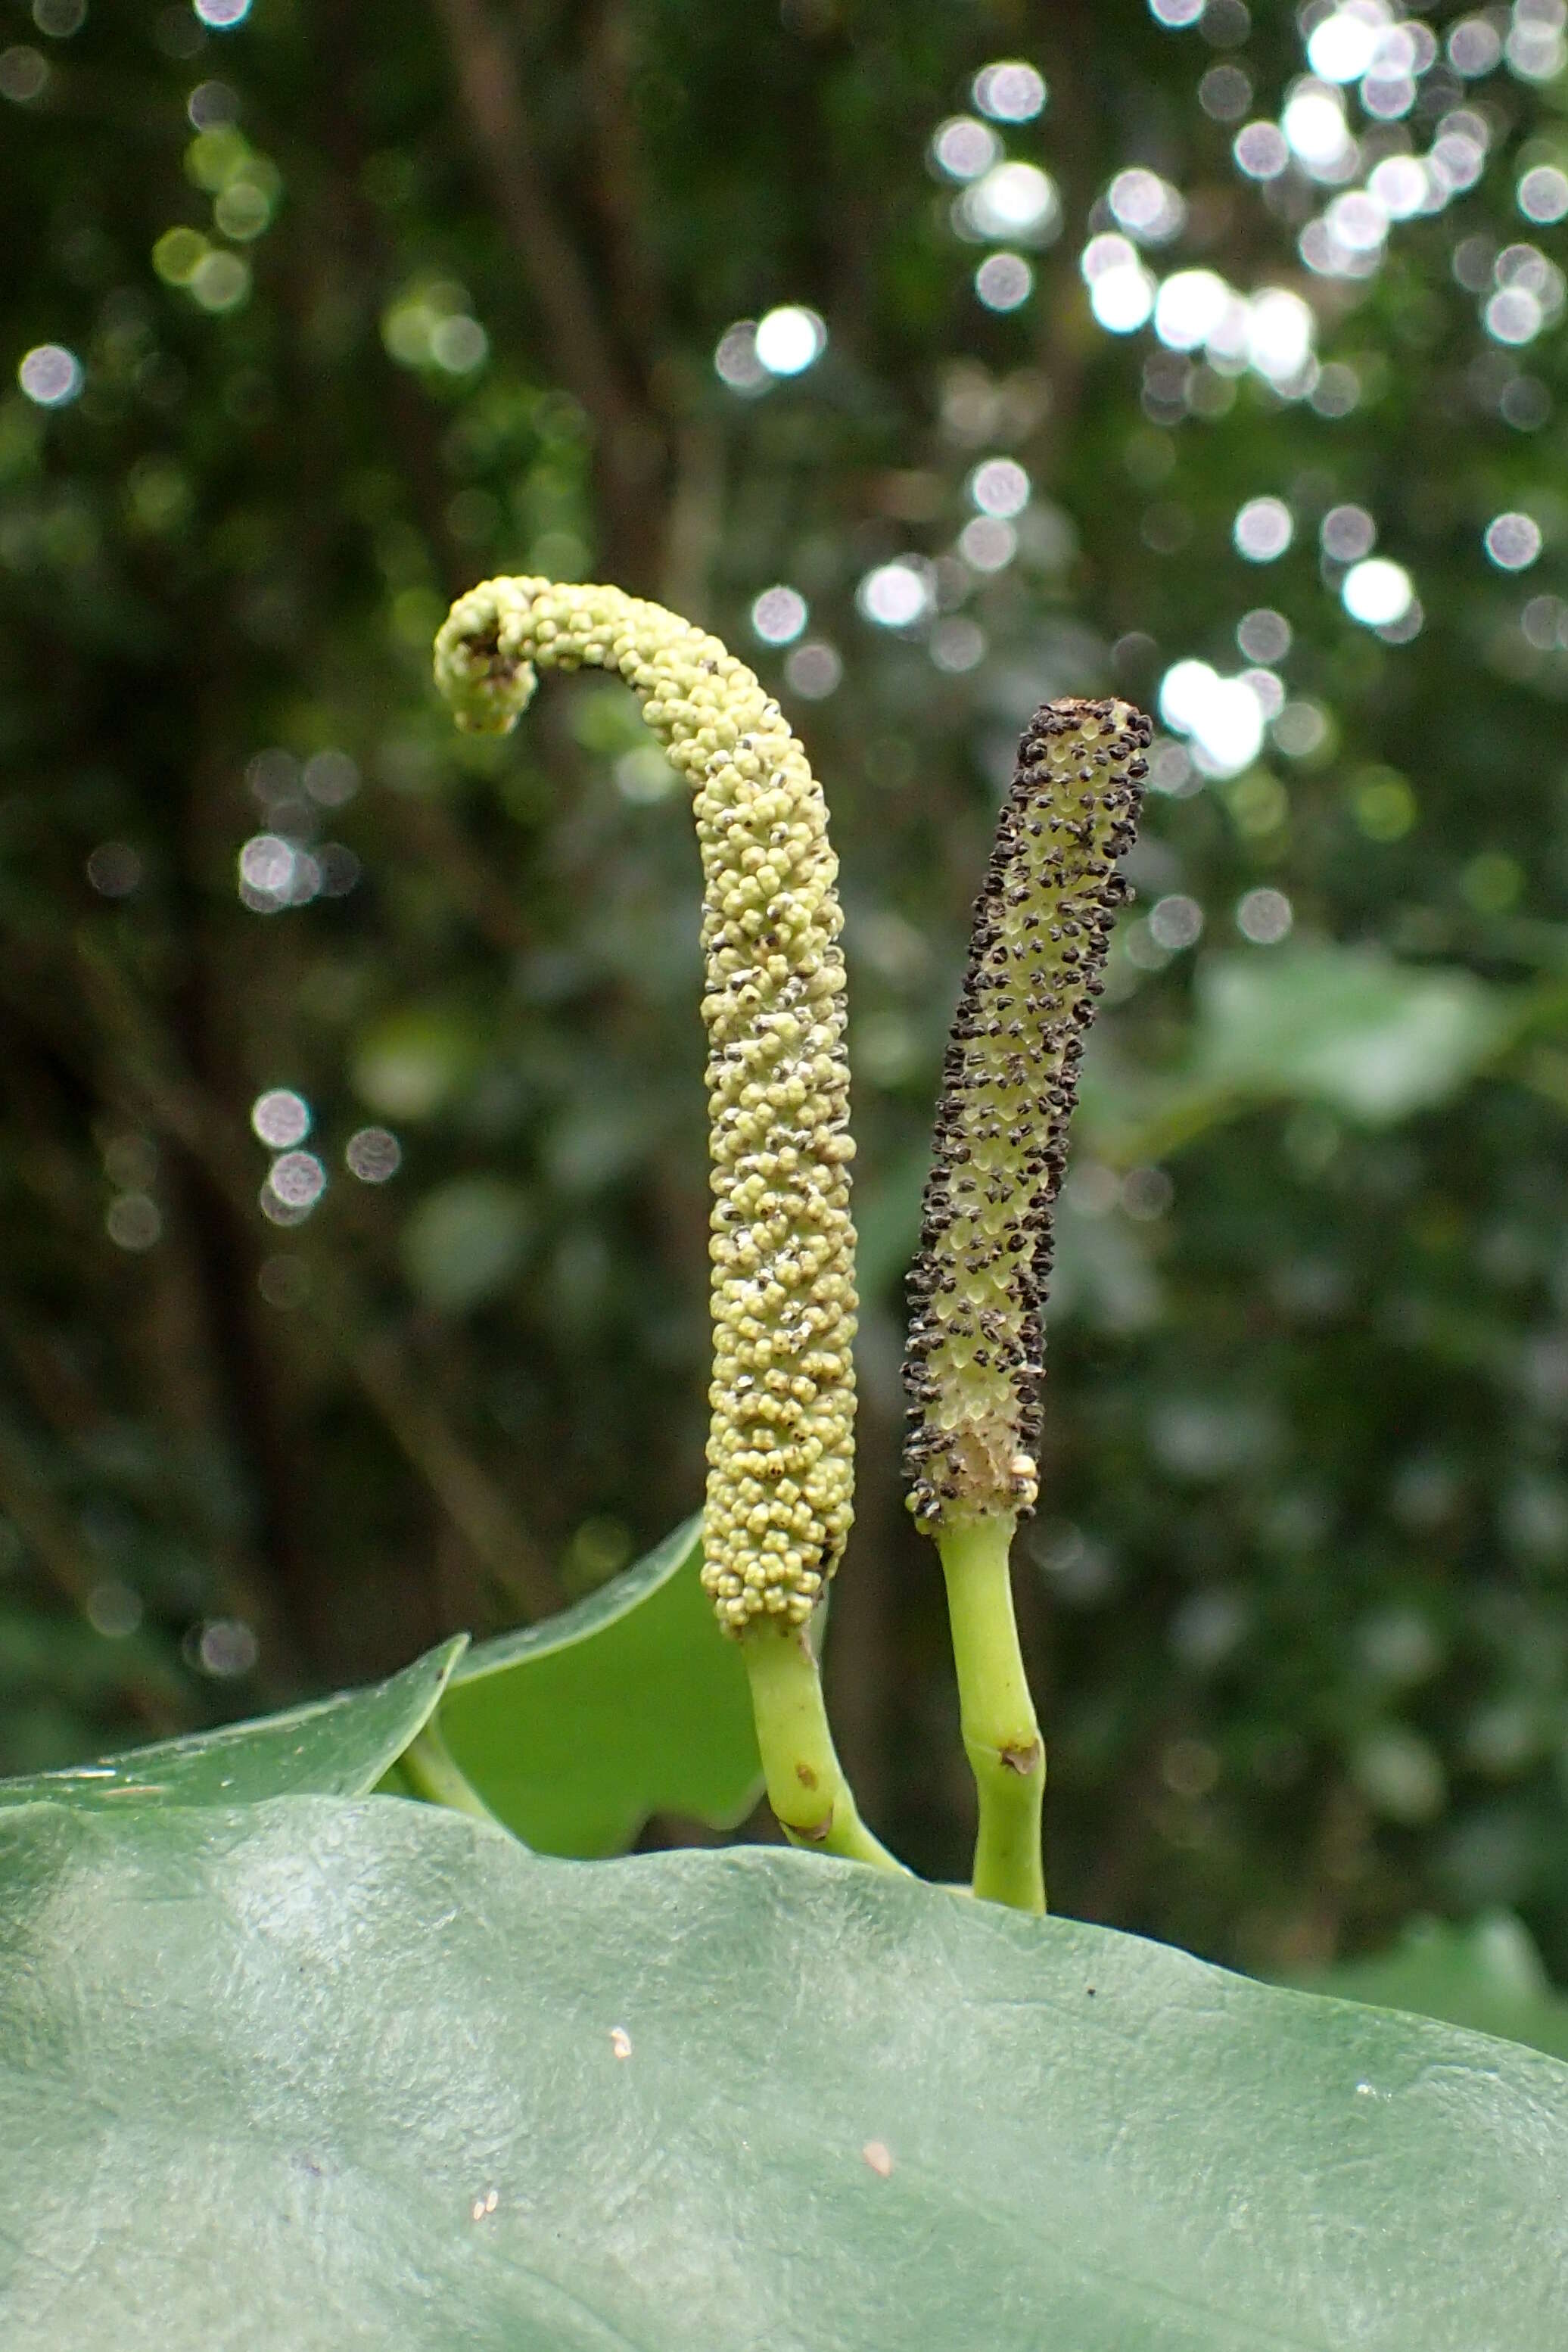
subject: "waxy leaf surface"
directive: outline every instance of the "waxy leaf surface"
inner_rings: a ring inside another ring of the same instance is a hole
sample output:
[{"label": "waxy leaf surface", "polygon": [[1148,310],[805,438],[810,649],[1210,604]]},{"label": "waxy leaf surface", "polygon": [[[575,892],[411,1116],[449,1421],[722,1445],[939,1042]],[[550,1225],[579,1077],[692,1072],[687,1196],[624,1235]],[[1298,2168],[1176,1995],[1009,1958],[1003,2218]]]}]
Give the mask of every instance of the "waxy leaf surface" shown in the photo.
[{"label": "waxy leaf surface", "polygon": [[373,1789],[433,1713],[468,1637],[458,1634],[379,1685],[353,1689],[271,1716],[160,1742],[66,1770],[0,1781],[0,1806],[41,1801],[118,1809],[142,1804],[230,1806],[289,1794],[358,1796]]},{"label": "waxy leaf surface", "polygon": [[0,2196],[0,2337],[9,2352],[1542,2352],[1562,2343],[1568,2284],[1568,2069],[1533,2052],[1426,2021],[1258,1986],[1127,1936],[1017,1915],[844,1864],[773,1850],[668,1853],[595,1866],[535,1857],[496,1829],[434,1808],[375,1799],[285,1799],[237,1811],[31,1808],[0,1816],[0,2126],[10,2158]]}]

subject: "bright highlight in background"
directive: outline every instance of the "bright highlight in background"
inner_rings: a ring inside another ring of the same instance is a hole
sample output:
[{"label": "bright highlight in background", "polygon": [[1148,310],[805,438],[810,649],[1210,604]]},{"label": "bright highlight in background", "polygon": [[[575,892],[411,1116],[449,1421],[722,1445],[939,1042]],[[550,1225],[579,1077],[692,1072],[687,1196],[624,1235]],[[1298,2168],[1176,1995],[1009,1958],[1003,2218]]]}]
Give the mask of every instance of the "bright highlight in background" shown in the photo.
[{"label": "bright highlight in background", "polygon": [[773,376],[789,376],[802,373],[815,362],[826,347],[827,337],[826,325],[817,313],[802,306],[782,306],[765,313],[755,330],[755,353],[763,367]]},{"label": "bright highlight in background", "polygon": [[361,1181],[376,1184],[389,1181],[401,1165],[402,1149],[395,1136],[383,1127],[369,1127],[356,1131],[349,1139],[344,1155],[349,1169]]},{"label": "bright highlight in background", "polygon": [[1277,560],[1289,548],[1295,525],[1289,507],[1277,497],[1261,497],[1247,502],[1238,511],[1233,528],[1233,539],[1237,551],[1250,562],[1260,562]]},{"label": "bright highlight in background", "polygon": [[1542,551],[1542,538],[1540,528],[1531,517],[1518,510],[1498,515],[1488,526],[1484,541],[1487,553],[1493,562],[1505,571],[1523,571],[1534,562]]},{"label": "bright highlight in background", "polygon": [[1194,761],[1207,775],[1224,777],[1237,774],[1255,761],[1263,745],[1264,714],[1259,698],[1244,678],[1223,678],[1206,663],[1189,658],[1173,665],[1165,674],[1159,690],[1159,711],[1166,725],[1191,740]]},{"label": "bright highlight in background", "polygon": [[978,267],[973,279],[976,295],[984,307],[998,312],[1011,311],[1021,306],[1028,298],[1034,288],[1034,273],[1026,259],[1009,251],[992,254]]},{"label": "bright highlight in background", "polygon": [[1409,612],[1414,602],[1414,587],[1408,572],[1400,565],[1384,557],[1372,557],[1354,564],[1343,581],[1341,592],[1345,609],[1352,617],[1368,627],[1382,628],[1399,623]]},{"label": "bright highlight in background", "polygon": [[252,0],[194,0],[195,14],[203,24],[214,29],[228,29],[240,23],[248,14]]},{"label": "bright highlight in background", "polygon": [[1283,289],[1265,289],[1253,298],[1249,310],[1247,331],[1247,355],[1252,366],[1272,381],[1287,381],[1300,372],[1311,357],[1316,321],[1310,307],[1300,296]]},{"label": "bright highlight in background", "polygon": [[874,569],[862,579],[856,599],[864,615],[882,626],[896,628],[908,625],[922,617],[930,607],[931,595],[926,578],[912,563],[898,560]]},{"label": "bright highlight in background", "polygon": [[33,348],[25,354],[17,369],[17,383],[28,398],[43,407],[61,407],[75,399],[82,390],[83,373],[79,362],[67,347],[51,343]]},{"label": "bright highlight in background", "polygon": [[1052,178],[1037,166],[1021,162],[1001,162],[993,166],[972,186],[961,201],[969,226],[981,236],[1016,238],[1027,242],[1046,242],[1055,234],[1060,220],[1059,200]]},{"label": "bright highlight in background", "polygon": [[1106,201],[1119,226],[1143,244],[1163,244],[1178,235],[1186,221],[1186,206],[1178,191],[1152,172],[1139,166],[1119,173],[1110,184]]},{"label": "bright highlight in background", "polygon": [[792,586],[777,585],[764,592],[754,601],[751,612],[751,625],[755,635],[764,643],[777,646],[791,643],[802,634],[808,617],[808,608],[804,598]]},{"label": "bright highlight in background", "polygon": [[1010,520],[1021,513],[1030,499],[1031,488],[1029,476],[1022,466],[1009,458],[994,458],[979,465],[970,476],[967,488],[972,503],[984,514]]},{"label": "bright highlight in background", "polygon": [[1379,44],[1380,26],[1350,7],[1339,8],[1317,26],[1308,42],[1307,59],[1313,72],[1328,81],[1343,84],[1360,79],[1372,64]]},{"label": "bright highlight in background", "polygon": [[931,139],[931,154],[939,168],[952,178],[964,182],[974,180],[1000,160],[1004,149],[996,133],[973,117],[960,116],[942,122]]},{"label": "bright highlight in background", "polygon": [[1037,117],[1047,103],[1047,86],[1037,68],[1024,61],[1007,60],[987,65],[975,78],[972,90],[976,106],[994,120],[1016,123]]},{"label": "bright highlight in background", "polygon": [[1540,223],[1554,223],[1568,215],[1568,175],[1556,166],[1543,165],[1529,170],[1520,181],[1517,192],[1518,209],[1531,221]]},{"label": "bright highlight in background", "polygon": [[1147,322],[1153,310],[1157,290],[1156,281],[1139,258],[1135,247],[1124,236],[1109,233],[1092,237],[1080,257],[1080,271],[1089,287],[1091,309],[1098,322],[1110,332],[1131,333]]},{"label": "bright highlight in background", "polygon": [[1293,925],[1293,910],[1289,899],[1277,889],[1265,887],[1247,891],[1237,904],[1235,920],[1242,935],[1256,945],[1277,945],[1288,936]]},{"label": "bright highlight in background", "polygon": [[280,1150],[300,1144],[310,1129],[311,1116],[309,1105],[301,1096],[291,1089],[275,1088],[263,1093],[254,1102],[250,1115],[252,1129],[260,1141]]},{"label": "bright highlight in background", "polygon": [[1225,280],[1213,271],[1202,268],[1176,271],[1161,284],[1155,308],[1155,331],[1161,341],[1173,350],[1191,351],[1205,343],[1225,318],[1234,298]]},{"label": "bright highlight in background", "polygon": [[1310,172],[1334,171],[1347,157],[1352,142],[1340,100],[1334,92],[1310,85],[1297,91],[1288,103],[1281,117],[1281,129],[1290,148]]}]

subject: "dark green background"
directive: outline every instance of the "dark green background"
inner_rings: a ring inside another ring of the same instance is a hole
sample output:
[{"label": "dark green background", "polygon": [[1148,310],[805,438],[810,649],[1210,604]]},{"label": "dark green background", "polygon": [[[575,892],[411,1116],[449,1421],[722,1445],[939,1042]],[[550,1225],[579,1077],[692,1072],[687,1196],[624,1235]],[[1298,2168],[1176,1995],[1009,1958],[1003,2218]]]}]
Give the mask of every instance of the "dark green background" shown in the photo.
[{"label": "dark green background", "polygon": [[[1316,751],[1151,803],[1136,879],[1203,906],[1202,941],[1164,960],[1125,921],[1074,1156],[1134,1183],[1088,1175],[1062,1215],[1041,1516],[1019,1545],[1020,1607],[1051,1753],[1051,1879],[1061,1907],[1280,1972],[1382,1943],[1408,1914],[1511,1906],[1568,1971],[1568,1268],[1564,1170],[1568,655],[1547,646],[1568,519],[1559,331],[1515,352],[1487,338],[1458,247],[1568,244],[1517,211],[1520,170],[1568,153],[1563,81],[1429,71],[1400,137],[1424,152],[1450,110],[1479,110],[1491,143],[1479,184],[1392,233],[1383,267],[1358,281],[1309,276],[1295,235],[1334,193],[1294,173],[1265,194],[1236,170],[1213,68],[1245,72],[1244,116],[1274,117],[1304,61],[1292,13],[1215,0],[1200,28],[1164,30],[1142,5],[979,5],[979,0],[592,1],[260,1],[227,33],[148,1],[0,2],[0,1767],[29,1771],[387,1671],[456,1626],[489,1634],[582,1594],[695,1507],[702,1476],[706,1210],[693,843],[617,693],[552,682],[511,742],[459,742],[428,688],[428,641],[451,593],[500,568],[615,578],[714,626],[780,691],[827,786],[847,908],[864,1282],[860,1512],[828,1646],[835,1719],[868,1816],[923,1868],[962,1868],[969,1807],[931,1554],[905,1525],[897,1480],[900,1299],[940,1051],[1010,741],[1041,694],[1117,687],[1147,700],[1179,657],[1238,670],[1237,620],[1268,604],[1293,625],[1285,687],[1325,715]],[[1113,173],[1137,163],[1181,188],[1187,228],[1150,262],[1305,290],[1358,397],[1341,415],[1097,327],[1077,263]],[[1051,98],[1005,144],[1057,178],[1065,222],[1019,311],[986,312],[927,146],[988,60],[1034,60]],[[970,588],[987,656],[960,674],[856,610],[868,569],[952,548],[975,463],[1005,453],[1035,485],[1018,559]],[[317,816],[360,866],[348,893],[261,915],[236,892],[242,844],[308,823],[288,764],[334,750],[357,763],[358,793]],[[1316,545],[1321,515],[1361,504],[1418,586],[1424,627],[1393,644],[1348,619]],[[268,1223],[250,1103],[274,1086],[305,1095],[331,1184],[302,1223]],[[711,356],[726,327],[797,300],[827,321],[823,359],[755,398],[725,388]],[[747,624],[757,593],[792,583],[845,667],[830,698],[803,698]],[[252,272],[231,310],[168,279],[184,225]],[[1237,509],[1264,493],[1291,503],[1293,548],[1257,567],[1232,547]],[[82,395],[51,412],[16,388],[23,354],[55,341],[83,362]],[[1487,560],[1488,520],[1519,508],[1542,526],[1541,560],[1515,577]],[[344,1169],[346,1139],[368,1122],[398,1133],[402,1171],[374,1189]],[[441,315],[478,319],[489,355],[465,371],[418,356]],[[1292,938],[1250,946],[1233,910],[1257,887],[1289,896]],[[87,869],[106,843],[134,851],[135,887],[108,896]]]}]

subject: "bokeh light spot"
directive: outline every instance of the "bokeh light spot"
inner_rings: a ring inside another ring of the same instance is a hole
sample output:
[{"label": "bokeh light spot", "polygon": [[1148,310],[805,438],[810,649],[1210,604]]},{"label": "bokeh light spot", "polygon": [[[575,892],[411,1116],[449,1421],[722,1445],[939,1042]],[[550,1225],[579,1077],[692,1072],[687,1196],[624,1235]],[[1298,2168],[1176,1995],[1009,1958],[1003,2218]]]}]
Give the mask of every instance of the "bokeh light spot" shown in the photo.
[{"label": "bokeh light spot", "polygon": [[1173,952],[1183,950],[1195,944],[1203,931],[1205,920],[1204,910],[1199,902],[1185,894],[1173,893],[1160,898],[1152,908],[1147,919],[1150,932],[1158,945]]},{"label": "bokeh light spot", "polygon": [[805,700],[821,701],[834,694],[843,677],[843,661],[836,648],[826,641],[811,641],[795,647],[786,659],[784,676],[790,689]]},{"label": "bokeh light spot", "polygon": [[1261,182],[1276,179],[1287,170],[1290,158],[1289,143],[1277,124],[1268,121],[1258,121],[1245,125],[1234,140],[1233,154],[1239,169],[1248,177]]},{"label": "bokeh light spot", "polygon": [[1002,570],[1013,560],[1017,549],[1017,534],[1011,523],[994,515],[980,515],[965,526],[957,541],[958,551],[964,562],[973,569],[987,573]]},{"label": "bokeh light spot", "polygon": [[1266,496],[1248,500],[1237,512],[1233,526],[1233,541],[1239,553],[1252,562],[1274,562],[1287,551],[1293,539],[1294,522],[1289,507],[1277,497]]},{"label": "bokeh light spot", "polygon": [[1293,927],[1294,916],[1290,899],[1283,893],[1272,887],[1259,887],[1245,893],[1235,908],[1235,922],[1244,937],[1256,945],[1275,945],[1285,940]]},{"label": "bokeh light spot", "polygon": [[1400,622],[1410,611],[1414,602],[1414,588],[1408,572],[1399,564],[1385,558],[1373,557],[1355,563],[1347,573],[1341,588],[1342,601],[1351,617],[1369,627],[1380,628]]},{"label": "bokeh light spot", "polygon": [[966,184],[979,177],[1001,159],[1004,152],[998,135],[985,124],[970,116],[957,116],[940,124],[931,142],[931,157],[941,171],[952,179]]},{"label": "bokeh light spot", "polygon": [[1496,516],[1488,526],[1484,537],[1485,549],[1492,562],[1504,571],[1516,572],[1528,568],[1539,557],[1542,543],[1542,530],[1532,517],[1521,511],[1512,510]]},{"label": "bokeh light spot", "polygon": [[41,95],[51,79],[51,67],[40,52],[27,45],[14,45],[0,52],[0,95],[14,104],[27,104]]},{"label": "bokeh light spot", "polygon": [[762,642],[774,646],[791,644],[803,634],[809,616],[808,604],[795,588],[779,584],[762,593],[751,606],[750,620],[752,631]]},{"label": "bokeh light spot", "polygon": [[371,1126],[357,1130],[351,1136],[345,1148],[345,1161],[351,1172],[362,1182],[379,1184],[388,1181],[399,1170],[403,1159],[402,1148],[396,1137],[384,1126]]},{"label": "bokeh light spot", "polygon": [[110,1204],[104,1220],[109,1237],[118,1248],[132,1253],[142,1253],[155,1245],[163,1234],[163,1222],[158,1207],[149,1195],[137,1192],[119,1194]]},{"label": "bokeh light spot", "polygon": [[909,626],[925,615],[931,600],[930,583],[924,572],[908,560],[897,560],[876,568],[863,577],[857,593],[857,603],[864,616],[881,626],[894,628]]},{"label": "bokeh light spot", "polygon": [[1555,165],[1541,165],[1527,171],[1519,182],[1516,196],[1519,210],[1532,222],[1543,224],[1556,223],[1568,215],[1568,174]]},{"label": "bokeh light spot", "polygon": [[1320,540],[1324,553],[1336,562],[1353,562],[1369,554],[1376,541],[1377,529],[1373,518],[1363,509],[1352,504],[1342,504],[1331,508],[1324,516],[1320,527]]},{"label": "bokeh light spot", "polygon": [[1015,459],[998,458],[988,460],[974,468],[968,479],[967,489],[971,501],[982,513],[1008,520],[1017,517],[1027,505],[1032,492],[1029,475]]},{"label": "bokeh light spot", "polygon": [[291,1210],[303,1211],[312,1208],[324,1191],[327,1180],[324,1165],[316,1154],[298,1150],[283,1152],[272,1164],[267,1185],[276,1199]]},{"label": "bokeh light spot", "polygon": [[261,1093],[251,1106],[250,1123],[258,1139],[273,1149],[284,1150],[301,1142],[311,1128],[311,1113],[307,1100],[296,1091],[288,1088],[273,1088]]},{"label": "bokeh light spot", "polygon": [[963,223],[974,236],[1038,244],[1048,242],[1060,225],[1060,204],[1054,181],[1041,167],[1023,162],[1010,161],[996,163],[968,189],[959,201]]},{"label": "bokeh light spot", "polygon": [[1028,298],[1034,289],[1034,271],[1024,257],[1003,250],[987,257],[975,270],[973,284],[978,299],[988,309],[1005,313],[1019,308]]},{"label": "bokeh light spot", "polygon": [[1376,17],[1363,14],[1359,8],[1339,7],[1318,23],[1308,39],[1307,57],[1311,71],[1328,81],[1342,84],[1359,80],[1371,66],[1378,49],[1380,26]]},{"label": "bokeh light spot", "polygon": [[1045,108],[1048,95],[1046,80],[1033,66],[1022,60],[1002,60],[983,68],[973,82],[973,97],[982,112],[999,121],[1019,122],[1035,119]]},{"label": "bokeh light spot", "polygon": [[79,362],[69,349],[58,343],[45,343],[26,352],[17,368],[17,381],[26,396],[42,407],[59,408],[77,399],[83,387],[83,372]]},{"label": "bokeh light spot", "polygon": [[716,373],[730,389],[745,394],[764,390],[773,379],[757,354],[755,320],[740,320],[727,329],[714,350],[713,363]]},{"label": "bokeh light spot", "polygon": [[756,358],[771,376],[786,377],[799,374],[814,364],[826,346],[826,327],[817,313],[802,306],[787,305],[770,310],[758,323],[755,332]]},{"label": "bokeh light spot", "polygon": [[97,845],[85,861],[85,870],[90,887],[101,896],[111,899],[127,898],[138,887],[143,874],[142,859],[135,848],[123,841],[110,840]]},{"label": "bokeh light spot", "polygon": [[1245,614],[1237,630],[1237,639],[1241,651],[1256,663],[1277,664],[1289,652],[1293,634],[1289,621],[1273,608],[1257,608]]}]

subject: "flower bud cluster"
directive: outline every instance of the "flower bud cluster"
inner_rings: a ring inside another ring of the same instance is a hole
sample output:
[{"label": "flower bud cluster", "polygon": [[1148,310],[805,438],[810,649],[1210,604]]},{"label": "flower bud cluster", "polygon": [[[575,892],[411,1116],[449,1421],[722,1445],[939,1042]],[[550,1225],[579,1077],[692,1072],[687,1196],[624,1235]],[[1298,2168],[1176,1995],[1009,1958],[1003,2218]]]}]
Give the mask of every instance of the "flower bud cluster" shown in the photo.
[{"label": "flower bud cluster", "polygon": [[644,716],[691,786],[705,883],[702,930],[713,1194],[710,1249],[714,1348],[703,1581],[725,1629],[739,1634],[756,1619],[799,1623],[808,1619],[841,1555],[852,1516],[854,1272],[841,918],[822,792],[775,701],[719,641],[658,606],[607,587],[499,578],[459,599],[436,641],[436,677],[461,727],[504,732],[528,704],[539,666],[616,670],[642,698]]},{"label": "flower bud cluster", "polygon": [[1052,1256],[1052,1211],[1064,1171],[1066,1138],[1082,1052],[1117,908],[1130,894],[1115,866],[1134,837],[1151,722],[1123,701],[1063,700],[1039,709],[1026,731],[986,877],[976,903],[968,965],[947,1055],[919,1252],[910,1277],[911,1322],[904,1377],[910,1402],[905,1465],[909,1507],[928,1532],[983,1516],[1017,1517],[1036,1504],[1043,1300]]}]

